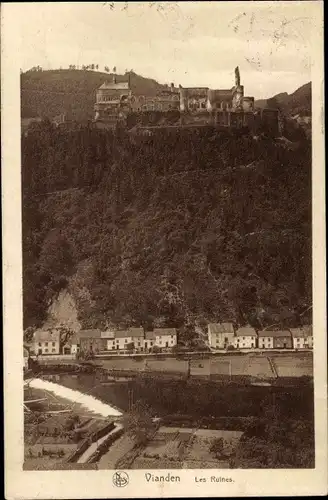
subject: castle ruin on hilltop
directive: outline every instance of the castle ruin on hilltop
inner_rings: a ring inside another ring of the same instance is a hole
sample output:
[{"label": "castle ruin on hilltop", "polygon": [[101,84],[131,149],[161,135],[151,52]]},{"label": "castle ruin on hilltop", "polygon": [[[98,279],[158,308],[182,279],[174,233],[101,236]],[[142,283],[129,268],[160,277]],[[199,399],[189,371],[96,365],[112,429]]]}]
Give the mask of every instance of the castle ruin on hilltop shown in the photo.
[{"label": "castle ruin on hilltop", "polygon": [[213,126],[217,128],[239,129],[244,128],[255,131],[261,127],[276,136],[278,132],[278,111],[274,109],[266,109],[256,110],[254,102],[254,97],[244,96],[244,86],[241,85],[239,68],[235,67],[235,85],[229,89],[211,89],[207,87],[175,87],[173,83],[160,91],[155,95],[137,95],[132,92],[130,81],[118,82],[114,74],[112,82],[106,82],[96,91],[95,116],[95,122],[106,127],[114,127],[120,124],[129,128],[136,127],[168,127]]}]

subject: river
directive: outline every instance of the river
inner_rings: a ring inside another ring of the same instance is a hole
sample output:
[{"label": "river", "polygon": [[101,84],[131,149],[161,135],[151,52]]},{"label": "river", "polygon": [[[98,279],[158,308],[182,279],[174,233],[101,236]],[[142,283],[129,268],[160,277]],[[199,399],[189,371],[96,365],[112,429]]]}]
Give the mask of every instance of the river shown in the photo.
[{"label": "river", "polygon": [[269,409],[274,409],[279,412],[281,418],[305,419],[313,419],[313,387],[304,385],[293,387],[243,386],[223,384],[207,381],[201,382],[197,381],[163,380],[152,378],[112,382],[103,379],[101,374],[81,374],[59,375],[58,384],[35,378],[32,387],[44,389],[51,391],[62,397],[83,405],[90,410],[103,416],[119,416],[124,412],[129,411],[130,405],[139,401],[151,408],[154,416],[162,417],[169,414],[182,414],[197,418],[206,417],[263,417]]}]

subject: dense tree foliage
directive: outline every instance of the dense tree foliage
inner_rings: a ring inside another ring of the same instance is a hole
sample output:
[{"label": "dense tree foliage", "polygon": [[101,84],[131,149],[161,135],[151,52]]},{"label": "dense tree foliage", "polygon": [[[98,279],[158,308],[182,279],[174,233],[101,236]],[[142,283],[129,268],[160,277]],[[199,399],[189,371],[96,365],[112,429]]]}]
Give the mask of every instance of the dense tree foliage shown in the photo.
[{"label": "dense tree foliage", "polygon": [[276,323],[288,327],[310,319],[302,314],[311,304],[311,143],[304,138],[294,151],[272,139],[219,133],[210,130],[161,132],[150,137],[133,139],[125,132],[112,133],[87,127],[71,131],[53,128],[48,121],[37,125],[22,141],[24,327],[38,324],[43,320],[48,302],[75,277],[75,285],[88,291],[79,295],[79,318],[88,326],[100,326],[109,322],[149,327],[158,324],[178,327],[213,320],[230,320],[259,327]]}]

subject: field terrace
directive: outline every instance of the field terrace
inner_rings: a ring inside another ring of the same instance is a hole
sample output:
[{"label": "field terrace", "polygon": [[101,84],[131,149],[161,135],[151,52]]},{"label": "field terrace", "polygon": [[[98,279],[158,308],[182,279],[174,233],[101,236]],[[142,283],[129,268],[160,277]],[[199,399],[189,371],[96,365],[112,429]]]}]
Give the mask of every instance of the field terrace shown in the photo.
[{"label": "field terrace", "polygon": [[[202,468],[229,468],[229,460],[234,454],[236,448],[243,433],[239,431],[214,430],[190,428],[166,427],[160,427],[152,439],[133,462],[132,467],[137,469],[168,468],[178,469],[179,468],[189,468],[193,469]],[[221,453],[218,455],[211,451],[212,444],[221,437],[223,445]]]}]

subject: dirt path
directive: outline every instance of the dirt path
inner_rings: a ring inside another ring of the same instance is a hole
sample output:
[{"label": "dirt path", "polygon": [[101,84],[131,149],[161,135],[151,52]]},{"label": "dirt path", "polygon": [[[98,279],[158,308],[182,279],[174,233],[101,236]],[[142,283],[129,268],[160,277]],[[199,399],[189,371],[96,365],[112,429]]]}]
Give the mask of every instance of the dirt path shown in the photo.
[{"label": "dirt path", "polygon": [[86,463],[91,456],[93,455],[100,445],[104,442],[111,436],[115,434],[120,431],[123,427],[123,425],[119,423],[118,423],[114,429],[104,436],[95,442],[91,444],[89,448],[84,452],[78,460],[77,463]]},{"label": "dirt path", "polygon": [[133,449],[135,442],[131,437],[125,434],[112,444],[113,445],[109,448],[108,452],[103,455],[98,463],[98,469],[115,469],[117,462],[125,455]]}]

